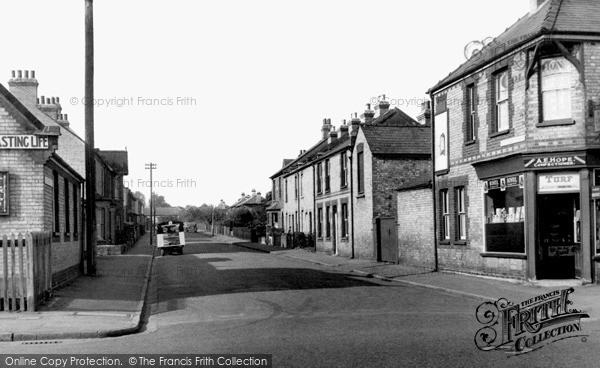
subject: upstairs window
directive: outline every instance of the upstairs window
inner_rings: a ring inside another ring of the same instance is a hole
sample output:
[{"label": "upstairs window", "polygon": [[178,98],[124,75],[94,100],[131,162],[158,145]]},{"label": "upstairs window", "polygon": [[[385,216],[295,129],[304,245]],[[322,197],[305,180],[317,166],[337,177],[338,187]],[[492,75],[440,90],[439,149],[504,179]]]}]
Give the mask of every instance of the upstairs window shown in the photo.
[{"label": "upstairs window", "polygon": [[322,193],[322,163],[318,163],[317,166],[317,193],[320,194]]},{"label": "upstairs window", "polygon": [[340,172],[340,176],[341,188],[343,188],[347,187],[348,183],[348,160],[346,155],[344,151],[340,156],[340,165],[341,169]]},{"label": "upstairs window", "polygon": [[476,112],[475,103],[475,87],[472,83],[472,85],[467,86],[466,95],[466,142],[475,141],[476,137],[475,130],[475,110]]},{"label": "upstairs window", "polygon": [[325,191],[328,192],[330,191],[330,164],[329,159],[326,159],[325,162]]},{"label": "upstairs window", "polygon": [[358,193],[360,194],[364,193],[364,155],[363,146],[364,145],[360,144],[357,147],[357,179]]},{"label": "upstairs window", "polygon": [[507,71],[503,71],[496,74],[494,79],[495,81],[495,107],[496,111],[495,118],[495,123],[496,132],[501,132],[509,130],[509,119],[508,92],[509,88],[508,73]]},{"label": "upstairs window", "polygon": [[571,63],[563,57],[544,59],[541,62],[541,77],[542,109],[542,118],[543,122],[555,122],[561,120],[572,120],[571,74]]}]

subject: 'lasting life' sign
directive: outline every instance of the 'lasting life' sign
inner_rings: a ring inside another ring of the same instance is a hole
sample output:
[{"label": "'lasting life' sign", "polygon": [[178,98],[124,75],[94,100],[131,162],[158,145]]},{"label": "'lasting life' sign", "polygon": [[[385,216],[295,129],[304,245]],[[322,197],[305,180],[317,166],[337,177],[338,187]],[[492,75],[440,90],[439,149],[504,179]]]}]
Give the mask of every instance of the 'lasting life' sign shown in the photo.
[{"label": "'lasting life' sign", "polygon": [[0,135],[0,149],[48,149],[49,145],[49,140],[47,136],[25,135]]}]

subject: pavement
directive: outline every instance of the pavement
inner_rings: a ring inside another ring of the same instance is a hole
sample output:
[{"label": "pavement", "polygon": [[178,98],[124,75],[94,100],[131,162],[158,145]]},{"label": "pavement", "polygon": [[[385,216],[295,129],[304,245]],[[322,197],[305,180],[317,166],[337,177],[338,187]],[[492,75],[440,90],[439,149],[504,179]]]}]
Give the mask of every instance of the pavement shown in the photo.
[{"label": "pavement", "polygon": [[49,301],[34,312],[0,313],[0,341],[52,340],[65,339],[110,337],[136,333],[142,326],[145,301],[154,258],[153,249],[149,244],[149,237],[146,233],[125,255],[99,256],[97,260],[97,271],[94,277],[82,276],[63,287],[54,291]]},{"label": "pavement", "polygon": [[569,307],[588,313],[591,318],[581,320],[587,322],[600,320],[600,285],[596,284],[580,285],[570,282],[531,282],[451,272],[435,272],[431,269],[414,267],[405,265],[380,262],[370,260],[352,259],[304,249],[287,249],[252,243],[246,240],[229,237],[222,235],[214,235],[219,241],[231,243],[248,248],[270,253],[276,256],[285,257],[321,265],[337,271],[372,278],[376,278],[391,282],[396,282],[462,296],[479,300],[495,302],[500,298],[504,298],[516,304],[521,302],[553,291],[573,287],[574,291],[569,298],[572,303]]}]

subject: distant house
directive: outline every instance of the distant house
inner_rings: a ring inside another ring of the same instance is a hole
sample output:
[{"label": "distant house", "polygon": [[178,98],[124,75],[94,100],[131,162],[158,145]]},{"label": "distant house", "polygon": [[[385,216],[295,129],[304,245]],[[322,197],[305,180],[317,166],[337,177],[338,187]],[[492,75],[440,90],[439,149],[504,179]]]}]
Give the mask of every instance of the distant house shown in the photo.
[{"label": "distant house", "polygon": [[[156,207],[154,209],[155,223],[157,224],[161,222],[170,221],[183,221],[183,217],[185,209],[181,207]],[[147,229],[149,229],[150,223],[152,216],[150,213],[150,208],[146,207],[144,210],[144,215],[146,216],[148,224]]]},{"label": "distant house", "polygon": [[123,181],[123,177],[128,174],[128,155],[127,151],[108,151],[96,150],[96,212],[97,234],[99,244],[106,243],[110,244],[116,242],[120,234],[124,229],[124,224],[126,220],[126,214],[124,209],[123,190],[124,186]]}]

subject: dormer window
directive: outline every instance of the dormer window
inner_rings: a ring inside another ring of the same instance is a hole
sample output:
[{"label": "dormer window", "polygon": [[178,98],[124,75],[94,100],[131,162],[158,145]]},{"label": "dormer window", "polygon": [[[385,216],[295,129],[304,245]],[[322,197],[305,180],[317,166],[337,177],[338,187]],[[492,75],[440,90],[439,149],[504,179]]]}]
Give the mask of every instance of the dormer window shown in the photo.
[{"label": "dormer window", "polygon": [[541,60],[541,92],[542,114],[541,121],[544,123],[572,123],[572,108],[571,85],[571,74],[572,72],[571,63],[563,57],[557,57],[553,58],[548,58]]}]

